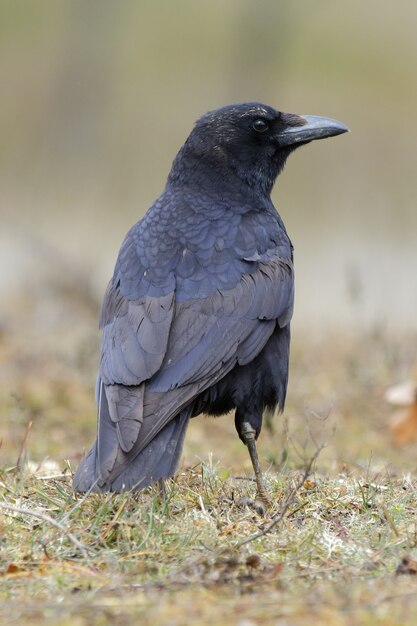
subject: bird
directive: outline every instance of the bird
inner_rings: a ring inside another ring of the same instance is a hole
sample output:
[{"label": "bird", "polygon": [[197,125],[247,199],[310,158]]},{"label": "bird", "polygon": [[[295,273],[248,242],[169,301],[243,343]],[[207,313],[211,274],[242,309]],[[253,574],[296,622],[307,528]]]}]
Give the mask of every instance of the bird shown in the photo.
[{"label": "bird", "polygon": [[137,491],[175,475],[190,418],[203,414],[217,416],[235,411],[235,426],[239,437],[249,450],[260,501],[269,502],[267,486],[259,463],[256,441],[261,431],[263,412],[284,409],[288,380],[291,318],[294,304],[293,247],[282,219],[270,199],[273,185],[293,150],[312,141],[339,135],[349,130],[343,123],[329,118],[286,113],[256,101],[223,106],[200,117],[174,160],[164,190],[141,219],[128,232],[120,248],[113,275],[106,290],[99,323],[102,333],[100,362],[96,388],[98,410],[97,439],[74,473],[73,484],[76,493]]}]

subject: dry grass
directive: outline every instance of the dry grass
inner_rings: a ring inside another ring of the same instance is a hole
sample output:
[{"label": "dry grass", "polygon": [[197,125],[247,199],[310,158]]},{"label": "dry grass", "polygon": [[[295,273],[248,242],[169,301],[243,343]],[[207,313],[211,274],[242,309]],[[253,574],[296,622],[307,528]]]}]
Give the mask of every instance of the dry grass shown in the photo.
[{"label": "dry grass", "polygon": [[[286,419],[274,420],[274,433],[265,428],[259,447],[274,505],[262,518],[247,500],[255,495],[248,455],[236,437],[232,419],[195,420],[190,429],[180,472],[169,484],[166,500],[153,488],[136,495],[75,496],[69,477],[83,447],[90,443],[96,426],[93,391],[97,336],[91,335],[92,321],[87,316],[82,322],[40,333],[35,324],[23,336],[11,322],[0,340],[2,429],[0,492],[0,619],[3,623],[75,625],[99,624],[201,624],[354,625],[381,624],[389,626],[415,624],[417,612],[417,563],[415,447],[396,450],[389,440],[389,409],[382,400],[385,387],[405,375],[415,361],[411,341],[387,341],[381,334],[356,341],[341,337],[294,345],[291,382]],[[301,485],[281,521],[264,536],[241,546],[243,540],[266,528],[298,482],[318,442],[327,442],[310,475]]]},{"label": "dry grass", "polygon": [[[237,544],[266,526],[301,474],[299,469],[267,474],[274,505],[265,517],[259,516],[245,501],[246,493],[253,494],[252,482],[224,476],[220,469],[206,463],[179,473],[170,483],[166,502],[155,489],[136,495],[74,497],[68,476],[45,479],[14,470],[2,473],[2,503],[29,510],[25,514],[2,510],[1,590],[3,618],[18,623],[91,624],[129,624],[134,617],[145,623],[178,624],[191,623],[270,623],[325,624],[371,624],[376,611],[381,624],[411,624],[415,609],[416,562],[404,567],[405,576],[394,575],[404,556],[416,554],[416,529],[417,481],[407,477],[363,475],[357,471],[329,476],[316,471],[301,487],[284,520],[267,535],[238,549]],[[72,543],[68,531],[82,544],[82,550]],[[61,530],[49,524],[48,516],[60,524]],[[31,516],[32,511],[46,519]]]}]

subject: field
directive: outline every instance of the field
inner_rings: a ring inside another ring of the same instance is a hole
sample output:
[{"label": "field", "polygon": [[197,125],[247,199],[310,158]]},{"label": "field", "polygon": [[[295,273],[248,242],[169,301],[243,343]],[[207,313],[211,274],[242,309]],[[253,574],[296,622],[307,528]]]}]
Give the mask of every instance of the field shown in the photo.
[{"label": "field", "polygon": [[[416,200],[417,2],[402,0],[401,10],[390,0],[299,2],[246,1],[178,2],[58,2],[51,0],[0,1],[0,72],[3,78],[0,159],[0,624],[62,626],[186,625],[287,626],[409,626],[417,624],[417,442],[396,448],[392,428],[394,410],[384,399],[389,386],[417,377]],[[272,195],[294,243],[297,281],[290,382],[285,413],[264,425],[258,449],[273,504],[262,515],[253,502],[255,491],[249,455],[237,437],[232,417],[192,420],[177,476],[168,483],[165,500],[155,487],[138,495],[78,496],[72,492],[71,475],[96,434],[94,388],[99,352],[98,307],[124,234],[161,192],[174,157],[199,115],[226,103],[257,100],[287,111],[330,116],[345,122],[352,132],[342,138],[313,144],[292,157]]]},{"label": "field", "polygon": [[[252,501],[255,494],[248,454],[236,436],[232,418],[196,419],[190,426],[181,466],[175,479],[169,482],[165,499],[156,487],[135,495],[76,496],[71,489],[71,474],[84,450],[91,442],[95,431],[94,380],[98,347],[94,304],[60,294],[61,308],[46,328],[42,302],[29,297],[9,309],[20,313],[5,317],[0,340],[2,437],[0,489],[0,572],[1,622],[82,626],[89,624],[240,624],[317,625],[414,624],[417,616],[417,556],[415,446],[396,449],[390,439],[391,408],[383,401],[385,388],[410,373],[415,358],[415,337],[389,338],[381,331],[359,338],[335,334],[328,338],[295,336],[287,410],[265,426],[258,445],[273,504],[262,516]],[[315,453],[317,457],[307,477],[307,468]]]}]

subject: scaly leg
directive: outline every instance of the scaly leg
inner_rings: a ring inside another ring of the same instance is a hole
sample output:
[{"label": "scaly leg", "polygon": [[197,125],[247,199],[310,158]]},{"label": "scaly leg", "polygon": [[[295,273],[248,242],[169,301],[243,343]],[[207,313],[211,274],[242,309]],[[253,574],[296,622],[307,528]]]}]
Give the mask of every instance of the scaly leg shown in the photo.
[{"label": "scaly leg", "polygon": [[168,500],[167,499],[167,495],[165,479],[163,478],[162,478],[158,480],[159,492],[159,497],[164,501]]},{"label": "scaly leg", "polygon": [[241,434],[244,441],[248,448],[252,464],[254,470],[257,487],[258,497],[267,508],[271,504],[268,495],[267,489],[262,471],[260,467],[256,446],[255,430],[252,427],[248,422],[243,422],[241,429]]}]

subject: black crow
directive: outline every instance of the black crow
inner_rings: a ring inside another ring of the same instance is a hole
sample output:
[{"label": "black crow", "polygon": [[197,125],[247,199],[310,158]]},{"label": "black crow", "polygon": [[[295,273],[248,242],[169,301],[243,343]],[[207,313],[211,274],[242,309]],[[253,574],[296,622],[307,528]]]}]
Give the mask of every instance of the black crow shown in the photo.
[{"label": "black crow", "polygon": [[220,415],[235,409],[235,425],[240,439],[248,446],[261,499],[268,498],[258,461],[255,442],[261,430],[263,410],[283,410],[287,388],[291,317],[293,309],[294,283],[292,245],[281,218],[269,198],[275,180],[293,149],[314,140],[341,134],[349,130],[342,123],[326,118],[283,113],[257,102],[229,105],[211,112],[199,119],[174,161],[164,191],[139,222],[130,229],[122,245],[113,276],[106,291],[100,321],[102,332],[101,358],[96,391],[98,406],[98,431],[96,441],[74,475],[74,487],[78,492],[139,490],[160,479],[172,476],[177,467],[189,419],[201,413]]}]

